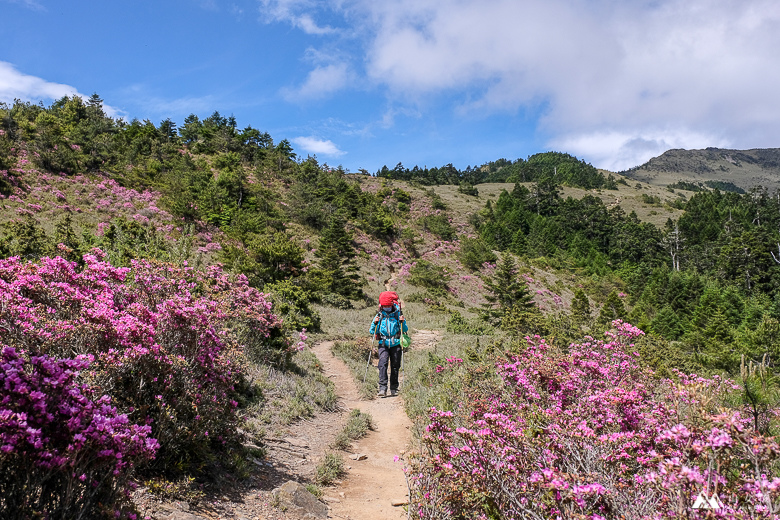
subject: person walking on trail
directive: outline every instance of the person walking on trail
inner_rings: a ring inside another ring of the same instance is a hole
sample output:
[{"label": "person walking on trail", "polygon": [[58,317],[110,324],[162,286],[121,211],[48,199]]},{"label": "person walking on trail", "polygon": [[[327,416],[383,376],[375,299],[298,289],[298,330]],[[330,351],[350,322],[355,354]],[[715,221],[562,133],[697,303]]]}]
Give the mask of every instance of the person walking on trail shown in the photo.
[{"label": "person walking on trail", "polygon": [[397,292],[386,291],[380,294],[378,311],[371,324],[369,332],[377,342],[379,361],[378,365],[379,375],[379,383],[378,396],[386,397],[388,388],[388,361],[390,366],[389,388],[391,396],[397,396],[399,385],[399,370],[402,358],[401,336],[409,330],[401,309]]}]

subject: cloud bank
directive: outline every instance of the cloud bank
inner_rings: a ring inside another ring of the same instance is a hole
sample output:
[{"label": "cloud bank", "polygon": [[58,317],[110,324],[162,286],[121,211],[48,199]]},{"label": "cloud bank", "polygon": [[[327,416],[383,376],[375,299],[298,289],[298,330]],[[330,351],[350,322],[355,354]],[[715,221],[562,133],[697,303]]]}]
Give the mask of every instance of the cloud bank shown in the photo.
[{"label": "cloud bank", "polygon": [[[342,52],[349,53],[356,70],[397,107],[411,106],[424,111],[428,100],[446,93],[452,113],[461,118],[492,117],[528,111],[541,114],[536,131],[552,147],[564,147],[602,167],[619,170],[637,165],[671,147],[730,146],[740,148],[780,146],[780,105],[775,101],[780,85],[777,51],[780,47],[780,3],[773,0],[666,0],[623,2],[614,0],[398,0],[333,0],[328,4],[330,25],[348,26],[342,31],[353,36],[340,42]],[[311,34],[297,19],[326,19],[322,1],[316,4],[302,0],[263,0],[261,8]],[[299,92],[329,95],[349,86],[347,81],[319,81],[318,75],[340,78],[335,72],[314,68]]]},{"label": "cloud bank", "polygon": [[[0,61],[0,102],[11,104],[17,99],[38,101],[39,100],[56,100],[66,96],[79,96],[85,100],[90,97],[79,92],[76,88],[69,85],[51,82],[38,77],[22,73],[15,68],[11,63]],[[104,103],[103,108],[106,114],[112,117],[123,117],[123,112]]]}]

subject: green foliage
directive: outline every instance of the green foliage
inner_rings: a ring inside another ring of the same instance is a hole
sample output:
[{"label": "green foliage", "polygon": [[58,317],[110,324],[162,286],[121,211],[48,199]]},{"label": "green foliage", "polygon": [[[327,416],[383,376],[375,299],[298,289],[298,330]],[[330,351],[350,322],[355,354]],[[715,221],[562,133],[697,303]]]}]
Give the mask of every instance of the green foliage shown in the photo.
[{"label": "green foliage", "polygon": [[584,324],[589,322],[591,318],[591,309],[589,300],[585,293],[582,289],[577,289],[574,294],[571,306],[571,313],[572,317],[576,323]]},{"label": "green foliage", "polygon": [[412,202],[412,198],[410,194],[402,189],[398,188],[398,189],[394,190],[393,197],[400,203],[409,204]]},{"label": "green foliage", "polygon": [[260,287],[267,283],[271,283],[297,276],[302,273],[304,252],[285,232],[276,232],[272,234],[263,235],[249,234],[245,240],[245,247],[240,247],[228,244],[222,249],[221,260],[229,269],[246,275],[253,286]]},{"label": "green foliage", "polygon": [[742,407],[747,409],[753,420],[753,428],[764,435],[777,435],[779,423],[775,413],[780,405],[780,382],[775,374],[768,368],[768,356],[764,355],[760,362],[746,361],[743,356],[741,360],[739,384],[741,388],[739,395]]},{"label": "green foliage", "polygon": [[440,295],[445,294],[448,289],[447,283],[450,278],[449,273],[442,267],[425,260],[418,260],[409,271],[410,275],[407,281],[413,285],[426,288]]},{"label": "green foliage", "polygon": [[691,191],[695,192],[704,191],[704,189],[699,182],[697,183],[685,181],[679,181],[669,185],[666,187],[670,189],[675,189]]},{"label": "green foliage", "polygon": [[113,265],[128,266],[133,259],[154,259],[173,262],[178,264],[190,257],[192,246],[191,228],[185,231],[176,245],[165,239],[155,228],[144,226],[135,221],[120,217],[111,221],[101,237],[96,240],[97,245],[104,251]]},{"label": "green foliage", "polygon": [[339,294],[333,293],[325,293],[321,295],[319,299],[322,304],[330,306],[339,309],[349,309],[353,308],[351,301],[347,298]]},{"label": "green foliage", "polygon": [[660,197],[652,195],[649,195],[645,193],[641,193],[640,199],[644,204],[653,205],[660,205],[661,201]]},{"label": "green foliage", "polygon": [[399,162],[393,169],[383,166],[375,175],[380,178],[404,180],[425,185],[458,185],[461,193],[476,196],[473,185],[486,182],[535,182],[548,178],[562,184],[589,189],[594,188],[617,189],[617,184],[613,176],[606,177],[593,166],[568,154],[557,152],[547,152],[530,156],[527,160],[519,159],[512,161],[502,158],[477,167],[468,166],[463,170],[459,170],[450,163],[441,167],[427,168],[415,167],[411,169],[406,168]]},{"label": "green foliage", "polygon": [[458,192],[470,196],[478,196],[479,192],[477,188],[472,184],[468,182],[464,181],[459,184]]},{"label": "green foliage", "polygon": [[505,167],[505,182],[540,182],[549,179],[561,184],[588,189],[599,188],[614,189],[614,177],[609,184],[607,178],[593,166],[568,154],[556,152],[546,152],[531,156],[525,161],[519,160],[510,166]]},{"label": "green foliage", "polygon": [[344,462],[342,457],[336,454],[329,452],[327,452],[321,462],[316,466],[314,479],[316,484],[322,486],[327,486],[332,484],[346,473]]},{"label": "green foliage", "polygon": [[655,333],[670,339],[675,340],[681,337],[684,332],[683,324],[676,313],[670,305],[666,305],[659,311],[653,319],[650,325],[650,329]]},{"label": "green foliage", "polygon": [[42,228],[38,224],[36,220],[31,216],[27,216],[24,220],[18,221],[12,221],[4,225],[5,231],[4,235],[0,241],[0,252],[4,257],[17,256],[27,260],[32,260],[37,259],[47,254],[51,249],[51,244]]},{"label": "green foliage", "polygon": [[622,300],[618,294],[614,289],[608,296],[600,311],[597,321],[600,325],[607,326],[614,320],[627,318],[627,312]]},{"label": "green foliage", "polygon": [[319,289],[325,293],[329,292],[346,298],[359,299],[363,297],[359,275],[353,261],[355,254],[351,236],[346,230],[344,219],[339,216],[334,216],[320,237],[319,247],[316,253],[320,260],[319,267],[323,273],[324,283]]},{"label": "green foliage", "polygon": [[547,323],[542,315],[537,309],[524,306],[525,305],[513,305],[504,311],[501,317],[500,328],[516,336],[522,337],[526,335],[547,335],[550,331]]},{"label": "green foliage", "polygon": [[514,258],[511,254],[505,252],[492,277],[484,279],[485,288],[490,294],[485,296],[488,303],[484,305],[483,315],[487,320],[500,321],[510,310],[523,309],[528,310],[534,308],[534,300],[526,283],[520,280]]},{"label": "green foliage", "polygon": [[284,326],[291,331],[298,331],[302,329],[309,331],[317,331],[320,327],[320,315],[310,308],[309,304],[313,299],[310,292],[288,280],[281,280],[276,282],[265,285],[264,290],[271,294],[274,312],[283,319]]},{"label": "green foliage", "polygon": [[421,220],[421,225],[423,229],[437,236],[443,240],[454,240],[456,237],[456,231],[451,225],[448,217],[442,213],[437,215],[430,215],[424,216]]},{"label": "green foliage", "polygon": [[746,194],[745,190],[737,186],[733,183],[729,181],[724,181],[708,180],[704,182],[705,186],[722,191],[731,192],[741,194]]},{"label": "green foliage", "polygon": [[487,246],[484,241],[479,238],[462,238],[460,241],[460,249],[458,256],[461,263],[470,270],[475,271],[480,269],[485,262],[494,263],[497,261],[497,257]]},{"label": "green foliage", "polygon": [[485,323],[475,323],[467,321],[459,311],[450,311],[450,317],[446,323],[447,331],[456,334],[481,335],[488,335],[493,333],[493,328]]},{"label": "green foliage", "polygon": [[357,408],[351,410],[347,423],[341,431],[336,436],[331,447],[335,449],[344,450],[348,449],[353,441],[362,438],[373,428],[371,415],[363,412]]},{"label": "green foliage", "polygon": [[431,205],[432,209],[437,210],[442,210],[442,211],[447,209],[446,205],[439,194],[432,189],[426,190],[426,195],[431,201]]}]

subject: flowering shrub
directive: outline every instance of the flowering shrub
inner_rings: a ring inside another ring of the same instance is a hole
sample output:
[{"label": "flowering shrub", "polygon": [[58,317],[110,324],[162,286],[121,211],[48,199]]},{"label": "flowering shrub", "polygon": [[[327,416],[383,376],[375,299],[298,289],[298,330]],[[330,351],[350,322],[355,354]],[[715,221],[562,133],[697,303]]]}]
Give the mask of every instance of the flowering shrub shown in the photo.
[{"label": "flowering shrub", "polygon": [[[780,458],[778,443],[751,430],[750,422],[736,410],[726,411],[717,407],[735,385],[718,378],[707,379],[680,374],[677,381],[655,379],[651,371],[640,366],[629,342],[643,331],[617,320],[607,340],[572,345],[567,353],[558,352],[539,337],[527,338],[527,348],[510,362],[497,366],[506,389],[503,395],[477,393],[463,401],[475,403],[467,413],[432,410],[424,441],[430,455],[413,467],[418,517],[422,518],[590,518],[778,518],[780,509],[780,478],[772,478]],[[694,502],[702,491],[708,497],[717,494],[724,506],[718,509],[693,509]]]},{"label": "flowering shrub", "polygon": [[84,256],[84,269],[61,258],[44,258],[38,263],[23,263],[16,257],[0,261],[0,324],[6,344],[34,355],[44,354],[58,357],[91,356],[95,361],[86,375],[89,382],[102,393],[107,393],[132,422],[151,426],[151,434],[160,444],[153,468],[160,470],[197,468],[238,438],[238,419],[235,386],[241,379],[241,360],[246,355],[263,362],[284,363],[295,349],[282,337],[281,325],[263,294],[248,286],[245,277],[232,278],[214,266],[207,273],[145,261],[133,261],[130,268],[117,268],[104,261],[102,251]]},{"label": "flowering shrub", "polygon": [[106,395],[96,400],[87,385],[76,383],[78,373],[90,364],[86,359],[55,360],[46,356],[23,357],[13,348],[4,345],[0,354],[0,497],[0,518],[81,518],[83,514],[93,519],[98,511],[121,517],[129,475],[134,465],[153,457],[158,443],[149,437],[151,427],[130,424],[126,415],[118,413]]}]

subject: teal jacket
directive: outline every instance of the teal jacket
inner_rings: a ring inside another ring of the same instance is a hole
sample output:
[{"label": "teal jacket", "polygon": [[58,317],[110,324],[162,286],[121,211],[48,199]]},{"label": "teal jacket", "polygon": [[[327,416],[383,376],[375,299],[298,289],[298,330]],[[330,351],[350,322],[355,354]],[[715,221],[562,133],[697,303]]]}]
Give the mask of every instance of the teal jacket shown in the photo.
[{"label": "teal jacket", "polygon": [[382,309],[375,315],[379,318],[379,322],[375,323],[372,321],[369,333],[372,335],[379,334],[378,347],[395,347],[399,346],[402,333],[408,332],[408,328],[405,320],[400,321],[401,312],[400,307],[394,303],[392,311],[388,312]]}]

